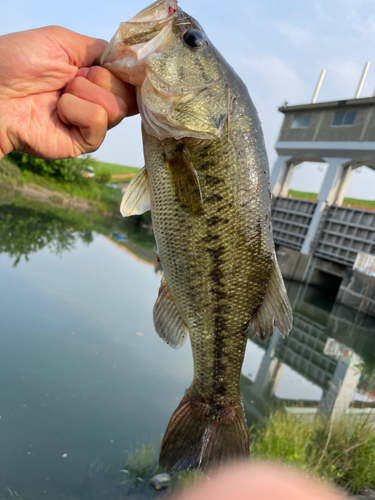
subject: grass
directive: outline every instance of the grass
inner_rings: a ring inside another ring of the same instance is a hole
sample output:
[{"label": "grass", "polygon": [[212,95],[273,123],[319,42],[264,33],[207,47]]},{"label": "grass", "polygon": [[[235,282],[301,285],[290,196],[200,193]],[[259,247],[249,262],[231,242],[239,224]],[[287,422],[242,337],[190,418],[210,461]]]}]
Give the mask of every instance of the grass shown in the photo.
[{"label": "grass", "polygon": [[[310,192],[306,192],[289,189],[288,193],[288,197],[302,199],[316,200],[319,193]],[[349,205],[357,205],[363,207],[375,208],[375,200],[367,200],[351,198],[344,198],[343,203]]]},{"label": "grass", "polygon": [[317,200],[317,195],[318,193],[311,192],[307,192],[292,190],[290,189],[288,192],[288,197],[303,199]]},{"label": "grass", "polygon": [[[27,184],[32,184],[34,189],[41,187],[50,190],[89,200],[92,204],[93,208],[101,211],[113,213],[118,213],[122,197],[121,190],[108,186],[99,179],[82,177],[77,182],[65,182],[59,181],[52,177],[39,175],[34,173],[29,170],[22,170],[17,166],[5,157],[0,162],[0,184],[10,187],[21,187]],[[55,195],[56,201],[59,195]],[[63,203],[62,196],[60,202]],[[131,167],[123,167],[126,169]]]},{"label": "grass", "polygon": [[136,167],[124,166],[116,164],[97,161],[96,160],[93,166],[96,175],[101,175],[104,173],[109,171],[111,175],[135,174],[140,170]]},{"label": "grass", "polygon": [[[344,418],[334,426],[316,419],[313,423],[297,419],[293,414],[280,410],[270,414],[265,423],[258,422],[250,428],[250,458],[278,462],[299,469],[303,474],[315,477],[343,488],[349,493],[356,494],[364,488],[375,488],[375,434],[371,423],[366,420],[355,421],[348,417]],[[152,476],[161,472],[158,464],[157,449],[154,445],[146,444],[128,453],[125,466],[122,471],[123,483],[132,488],[143,488]],[[200,472],[186,471],[172,475],[172,488],[189,486],[204,477]]]},{"label": "grass", "polygon": [[373,208],[375,208],[375,200],[366,200],[350,198],[344,198],[344,203],[351,205],[359,205],[368,207]]},{"label": "grass", "polygon": [[366,420],[360,421],[353,421],[348,418],[344,418],[334,426],[328,423],[324,425],[318,418],[313,424],[297,420],[294,416],[283,411],[278,411],[270,415],[265,425],[257,423],[250,430],[251,442],[250,455],[255,458],[274,460],[297,467],[310,475],[314,475],[344,488],[354,494],[365,488],[375,488],[375,434],[371,423]]}]

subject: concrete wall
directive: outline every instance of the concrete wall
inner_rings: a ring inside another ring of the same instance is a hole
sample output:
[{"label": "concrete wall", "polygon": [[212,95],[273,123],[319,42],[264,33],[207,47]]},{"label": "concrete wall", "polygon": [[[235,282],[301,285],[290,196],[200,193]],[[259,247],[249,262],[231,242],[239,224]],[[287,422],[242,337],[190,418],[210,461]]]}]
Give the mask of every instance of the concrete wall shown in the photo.
[{"label": "concrete wall", "polygon": [[[364,107],[365,106],[351,107],[345,107],[336,107],[333,109],[327,109],[307,110],[303,112],[290,113],[286,113],[278,141],[361,141],[375,141],[375,112],[373,112],[374,106]],[[353,126],[349,126],[331,127],[335,113],[342,111],[356,111],[357,113]],[[311,120],[308,128],[291,128],[295,114],[311,113]]]},{"label": "concrete wall", "polygon": [[276,252],[277,258],[281,272],[284,278],[290,280],[296,281],[301,283],[305,281],[305,275],[307,267],[310,261],[310,256],[308,255],[302,254],[298,251],[283,246],[277,245],[276,248]]},{"label": "concrete wall", "polygon": [[345,273],[337,296],[336,301],[370,316],[375,316],[375,277],[371,277],[361,273],[348,269],[347,269]]}]

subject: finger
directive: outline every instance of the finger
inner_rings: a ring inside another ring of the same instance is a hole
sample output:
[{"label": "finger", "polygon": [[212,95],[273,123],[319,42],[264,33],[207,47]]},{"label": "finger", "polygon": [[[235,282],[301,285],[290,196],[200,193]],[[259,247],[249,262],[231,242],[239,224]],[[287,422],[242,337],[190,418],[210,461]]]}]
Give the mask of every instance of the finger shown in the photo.
[{"label": "finger", "polygon": [[68,93],[62,95],[58,102],[58,114],[61,121],[66,125],[72,126],[69,131],[75,146],[77,154],[87,153],[95,151],[100,146],[104,139],[108,128],[108,116],[106,110],[98,104],[93,103]]},{"label": "finger", "polygon": [[67,54],[69,59],[69,63],[77,67],[87,66],[91,66],[95,60],[102,52],[108,43],[104,40],[94,38],[83,35],[58,26],[50,26],[43,29],[45,35],[51,37],[59,43],[61,47]]},{"label": "finger", "polygon": [[111,128],[118,124],[127,114],[127,104],[123,99],[86,79],[81,77],[76,77],[67,85],[64,91],[64,94],[68,93],[81,99],[83,99],[94,104],[97,104],[104,108],[108,116],[108,127]]},{"label": "finger", "polygon": [[345,500],[342,496],[328,487],[324,487],[320,484],[288,470],[287,468],[277,467],[271,464],[264,464],[252,466],[248,464],[236,464],[213,474],[208,481],[202,481],[197,487],[189,489],[177,496],[174,500],[204,500],[208,499],[223,500],[230,498],[241,500],[257,499],[262,500],[272,500],[276,498],[280,500]]},{"label": "finger", "polygon": [[132,116],[138,113],[138,107],[136,102],[135,91],[134,87],[127,83],[125,83],[111,73],[107,69],[97,66],[89,68],[82,68],[78,71],[77,76],[83,76],[90,81],[108,91],[115,94],[126,102],[128,110],[127,111],[127,116]]}]

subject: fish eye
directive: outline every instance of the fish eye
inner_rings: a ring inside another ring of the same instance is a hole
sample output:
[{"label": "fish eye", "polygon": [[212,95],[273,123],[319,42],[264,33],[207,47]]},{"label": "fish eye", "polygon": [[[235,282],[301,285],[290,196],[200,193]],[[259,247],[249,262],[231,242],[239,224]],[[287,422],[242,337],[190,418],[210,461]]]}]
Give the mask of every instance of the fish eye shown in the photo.
[{"label": "fish eye", "polygon": [[192,48],[196,48],[201,46],[204,42],[204,38],[202,34],[198,31],[193,29],[194,30],[189,30],[184,33],[183,38],[184,43],[188,46]]}]

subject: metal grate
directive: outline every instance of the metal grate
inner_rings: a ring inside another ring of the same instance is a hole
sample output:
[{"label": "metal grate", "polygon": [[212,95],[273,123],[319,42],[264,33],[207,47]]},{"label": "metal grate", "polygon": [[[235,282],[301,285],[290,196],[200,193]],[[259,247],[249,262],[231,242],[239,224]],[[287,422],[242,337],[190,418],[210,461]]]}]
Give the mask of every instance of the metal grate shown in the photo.
[{"label": "metal grate", "polygon": [[318,202],[300,199],[278,197],[273,200],[271,211],[271,215],[273,227],[273,235],[275,243],[297,250],[301,249],[303,244]]},{"label": "metal grate", "polygon": [[316,247],[314,251],[314,255],[342,264],[352,266],[354,263],[358,253],[375,254],[375,212],[347,207],[333,206],[328,209],[328,211],[326,219]]}]

